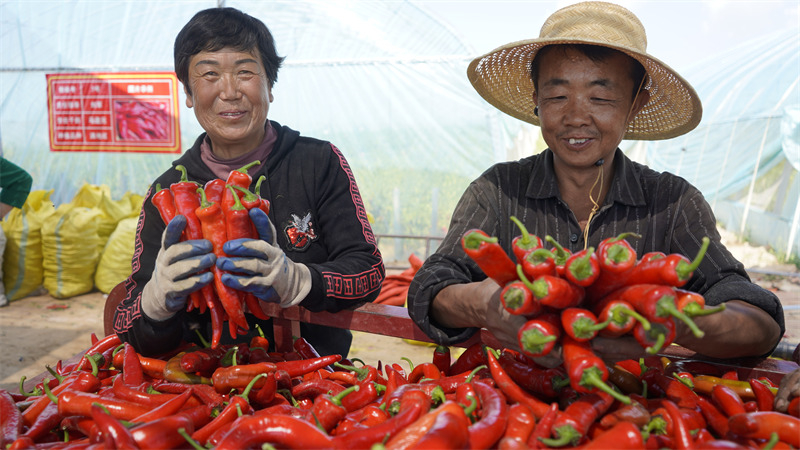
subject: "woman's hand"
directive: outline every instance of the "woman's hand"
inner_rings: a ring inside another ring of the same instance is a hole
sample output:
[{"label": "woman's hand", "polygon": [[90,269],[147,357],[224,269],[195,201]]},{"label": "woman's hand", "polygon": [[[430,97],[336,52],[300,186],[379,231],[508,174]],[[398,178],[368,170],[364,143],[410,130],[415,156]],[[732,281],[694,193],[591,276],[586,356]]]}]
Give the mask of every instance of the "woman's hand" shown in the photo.
[{"label": "woman's hand", "polygon": [[213,273],[205,270],[213,266],[216,258],[212,251],[212,245],[210,241],[204,239],[198,240],[180,241],[182,233],[186,225],[186,218],[182,215],[176,215],[167,225],[162,235],[162,245],[156,258],[155,267],[151,278],[145,286],[142,292],[142,309],[146,316],[154,320],[165,320],[173,316],[176,312],[185,307],[186,301],[190,293],[196,291],[213,280]]},{"label": "woman's hand", "polygon": [[224,284],[232,288],[251,293],[263,301],[278,303],[283,307],[298,305],[308,294],[312,283],[310,271],[304,264],[294,262],[286,256],[282,249],[275,244],[275,229],[268,217],[262,210],[254,208],[250,210],[250,217],[261,239],[237,239],[226,242],[222,250],[229,256],[217,258],[217,267],[221,270],[228,272],[223,274],[221,279]]}]

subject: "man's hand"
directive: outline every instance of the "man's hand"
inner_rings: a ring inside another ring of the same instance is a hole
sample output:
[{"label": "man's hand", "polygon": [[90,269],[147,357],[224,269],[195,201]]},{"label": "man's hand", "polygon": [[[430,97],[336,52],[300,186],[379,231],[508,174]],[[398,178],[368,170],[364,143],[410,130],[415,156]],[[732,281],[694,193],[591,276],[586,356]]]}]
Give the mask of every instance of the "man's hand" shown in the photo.
[{"label": "man's hand", "polygon": [[153,275],[142,291],[142,309],[146,316],[154,320],[165,320],[171,317],[178,311],[184,307],[189,294],[199,289],[213,280],[213,274],[205,269],[212,267],[216,259],[212,251],[212,244],[207,240],[193,240],[180,242],[181,235],[186,225],[186,217],[178,215],[167,224],[162,236],[162,244],[156,259]]},{"label": "man's hand", "polygon": [[225,272],[220,279],[223,283],[235,289],[252,293],[263,301],[278,303],[283,307],[297,305],[307,296],[311,288],[311,275],[309,270],[304,264],[292,262],[275,243],[275,229],[265,212],[253,207],[250,211],[250,217],[258,232],[260,239],[238,239],[225,242],[223,249],[228,256],[217,259],[217,267]]},{"label": "man's hand", "polygon": [[786,413],[790,402],[795,397],[800,397],[800,369],[797,369],[792,372],[787,374],[782,378],[774,400],[774,407],[776,411]]}]

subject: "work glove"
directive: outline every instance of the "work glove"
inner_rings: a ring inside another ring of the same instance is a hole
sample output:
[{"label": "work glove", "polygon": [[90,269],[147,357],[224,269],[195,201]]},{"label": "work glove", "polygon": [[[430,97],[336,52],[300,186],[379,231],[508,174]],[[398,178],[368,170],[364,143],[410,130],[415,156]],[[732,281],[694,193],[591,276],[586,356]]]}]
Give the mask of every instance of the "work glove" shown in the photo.
[{"label": "work glove", "polygon": [[263,301],[280,304],[283,308],[299,304],[308,295],[312,283],[310,271],[304,264],[292,262],[275,242],[276,232],[266,213],[255,207],[248,212],[260,239],[237,239],[226,242],[222,248],[228,256],[217,258],[217,267],[225,272],[221,278],[222,282],[232,288],[251,293]]},{"label": "work glove", "polygon": [[178,311],[184,308],[189,294],[199,289],[213,280],[213,274],[206,270],[213,266],[216,258],[210,241],[203,239],[180,242],[181,236],[187,222],[183,215],[176,215],[167,225],[162,235],[162,243],[156,259],[155,266],[152,276],[142,291],[142,309],[145,315],[151,319],[159,321],[165,320],[171,317]]}]

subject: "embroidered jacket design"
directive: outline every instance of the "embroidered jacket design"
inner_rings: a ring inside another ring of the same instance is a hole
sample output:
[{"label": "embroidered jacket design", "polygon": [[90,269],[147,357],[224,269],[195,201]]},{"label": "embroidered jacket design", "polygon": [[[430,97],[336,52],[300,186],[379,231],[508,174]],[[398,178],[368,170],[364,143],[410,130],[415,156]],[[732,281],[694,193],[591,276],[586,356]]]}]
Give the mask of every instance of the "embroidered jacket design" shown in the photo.
[{"label": "embroidered jacket design", "polygon": [[305,251],[312,242],[317,240],[318,236],[314,227],[310,210],[302,218],[292,212],[291,218],[284,228],[289,244],[289,249],[296,251]]}]

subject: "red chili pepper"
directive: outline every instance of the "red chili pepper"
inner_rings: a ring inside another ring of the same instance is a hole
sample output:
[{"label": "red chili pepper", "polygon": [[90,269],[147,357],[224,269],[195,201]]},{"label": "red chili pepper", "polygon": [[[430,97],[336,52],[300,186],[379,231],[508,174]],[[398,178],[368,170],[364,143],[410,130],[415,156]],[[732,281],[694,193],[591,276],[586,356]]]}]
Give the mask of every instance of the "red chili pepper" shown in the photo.
[{"label": "red chili pepper", "polygon": [[252,177],[248,174],[248,170],[253,167],[260,165],[262,161],[255,160],[238,169],[230,171],[228,176],[226,180],[227,185],[239,186],[243,188],[248,188],[252,182]]},{"label": "red chili pepper", "polygon": [[712,388],[711,395],[712,400],[728,417],[746,412],[743,401],[735,391],[726,385],[718,384]]},{"label": "red chili pepper", "polygon": [[602,241],[598,246],[597,250],[601,273],[606,272],[617,274],[623,273],[632,268],[636,263],[636,252],[631,245],[627,242],[626,237],[631,237],[640,238],[638,234],[626,232],[614,237],[608,238]]},{"label": "red chili pepper", "polygon": [[277,362],[275,365],[277,370],[285,370],[292,378],[306,374],[331,365],[341,360],[342,356],[338,354],[332,354],[309,359],[298,360]]},{"label": "red chili pepper", "polygon": [[676,287],[681,287],[686,284],[704,257],[710,242],[708,238],[704,237],[698,253],[692,261],[682,255],[675,253],[667,255],[665,257],[639,261],[630,273],[629,282],[640,284],[644,283],[651,284],[663,284]]},{"label": "red chili pepper", "polygon": [[206,445],[214,433],[223,428],[226,428],[242,415],[249,415],[253,413],[253,409],[249,402],[248,396],[253,387],[265,377],[265,373],[254,376],[243,390],[241,394],[232,396],[229,402],[218,415],[205,425],[196,430],[191,436],[192,439],[198,442],[202,445]]},{"label": "red chili pepper", "polygon": [[215,446],[216,450],[236,450],[248,448],[268,442],[278,447],[289,448],[332,448],[332,439],[325,432],[308,421],[287,415],[260,415],[256,416],[243,416],[234,421],[230,429]]},{"label": "red chili pepper", "polygon": [[578,286],[585,287],[589,286],[595,282],[600,274],[600,269],[597,255],[592,246],[586,249],[575,253],[569,257],[565,263],[564,272],[567,280]]},{"label": "red chili pepper", "polygon": [[192,388],[190,387],[184,391],[175,396],[171,399],[139,416],[133,419],[132,422],[136,423],[149,422],[175,414],[185,406],[194,393]]},{"label": "red chili pepper", "polygon": [[451,366],[447,372],[447,375],[451,376],[471,371],[481,365],[486,364],[487,358],[485,349],[481,342],[476,342],[468,347],[456,360]]},{"label": "red chili pepper", "polygon": [[451,351],[449,346],[443,345],[437,345],[433,353],[432,358],[432,362],[439,370],[442,374],[446,374],[448,371],[452,362],[451,359]]},{"label": "red chili pepper", "polygon": [[678,309],[689,317],[693,317],[713,314],[724,310],[726,307],[725,302],[713,308],[706,308],[704,297],[700,294],[679,288],[674,288],[677,295],[676,300],[676,306]]},{"label": "red chili pepper", "polygon": [[540,304],[534,300],[532,293],[524,283],[520,281],[514,281],[505,285],[502,290],[500,297],[503,307],[511,314],[529,316],[533,316],[539,313],[542,308]]},{"label": "red chili pepper", "polygon": [[385,421],[372,427],[354,430],[334,437],[335,448],[370,449],[374,443],[384,442],[406,428],[429,410],[431,403],[430,397],[420,389],[409,389],[402,394],[399,399],[399,410],[397,414]]},{"label": "red chili pepper", "polygon": [[[219,203],[211,203],[207,200],[204,189],[200,188],[196,190],[201,197],[200,206],[194,211],[201,223],[203,236],[212,243],[214,254],[218,257],[225,256],[223,245],[227,240],[227,236],[224,216]],[[242,307],[242,301],[237,291],[224,284],[221,279],[222,272],[213,265],[212,270],[214,274],[214,287],[225,312],[230,321],[243,330],[249,329]],[[237,334],[234,330],[230,337],[236,340]]]},{"label": "red chili pepper", "polygon": [[490,237],[484,231],[477,229],[473,229],[466,232],[462,238],[462,247],[465,252],[478,266],[487,276],[497,282],[500,286],[504,286],[517,278],[516,266],[499,243],[497,237]]},{"label": "red chili pepper", "polygon": [[743,413],[731,416],[728,421],[730,433],[746,438],[763,439],[769,439],[773,433],[777,433],[780,441],[785,442],[796,448],[800,447],[800,418],[793,417],[789,415],[772,411],[757,412]]},{"label": "red chili pepper", "polygon": [[610,429],[603,432],[581,447],[586,450],[603,450],[611,448],[622,450],[623,449],[641,449],[646,447],[641,432],[634,424],[627,422],[619,422]]},{"label": "red chili pepper", "polygon": [[613,397],[602,392],[590,394],[585,394],[569,405],[555,420],[552,426],[553,439],[543,438],[539,440],[547,446],[563,446],[569,443],[576,445],[587,435],[590,426],[609,410],[614,401]]},{"label": "red chili pepper", "polygon": [[130,431],[117,419],[104,410],[100,404],[96,403],[91,406],[90,411],[92,418],[98,426],[98,430],[103,438],[105,447],[119,449],[136,449],[138,446]]},{"label": "red chili pepper", "polygon": [[497,386],[507,397],[510,401],[521,403],[529,407],[536,418],[542,418],[549,408],[549,405],[543,402],[526,392],[510,378],[508,374],[502,367],[491,350],[487,348],[487,353],[488,367]]},{"label": "red chili pepper", "polygon": [[130,429],[130,433],[139,448],[179,448],[186,445],[185,437],[180,434],[178,430],[183,429],[186,433],[191,434],[195,431],[195,426],[194,422],[190,416],[186,414],[173,414],[175,415],[166,416],[150,422],[134,426]]},{"label": "red chili pepper", "polygon": [[565,333],[574,339],[580,341],[587,341],[595,337],[599,331],[607,327],[610,322],[610,318],[604,322],[599,322],[595,314],[585,308],[572,307],[564,309],[561,313],[561,319],[562,327]]},{"label": "red chili pepper", "polygon": [[556,274],[560,277],[565,277],[565,266],[567,259],[571,256],[571,252],[562,246],[550,235],[545,236],[545,241],[550,243],[553,246],[550,250],[554,256]]},{"label": "red chili pepper", "polygon": [[[211,379],[215,390],[219,393],[226,394],[233,389],[244,389],[258,375],[276,371],[278,366],[275,363],[267,362],[262,363],[237,365],[217,368],[214,372]],[[262,387],[267,381],[262,379],[253,387],[257,389]]]},{"label": "red chili pepper", "polygon": [[[694,390],[699,393],[710,395],[715,385],[722,384],[731,389],[744,401],[755,399],[755,395],[749,382],[745,381],[733,380],[717,377],[705,375],[696,375],[694,378]],[[777,388],[768,387],[773,393],[777,393]]]},{"label": "red chili pepper", "polygon": [[430,362],[425,362],[415,366],[408,376],[408,383],[416,383],[423,379],[423,378],[436,380],[442,378],[441,373],[436,365]]},{"label": "red chili pepper", "polygon": [[542,444],[541,439],[547,438],[551,436],[553,424],[560,413],[557,401],[553,402],[545,414],[540,419],[536,425],[526,443],[533,449],[542,448]]},{"label": "red chili pepper", "polygon": [[535,367],[533,363],[524,363],[513,357],[509,351],[505,350],[499,356],[498,361],[508,374],[516,383],[529,392],[549,398],[557,398],[561,388],[569,384],[569,382],[561,366],[546,369]]},{"label": "red chili pepper", "polygon": [[381,393],[385,392],[385,387],[372,381],[358,383],[359,388],[357,392],[354,392],[342,398],[342,405],[348,412],[352,412],[364,408],[368,405],[378,400]]},{"label": "red chili pepper", "polygon": [[530,279],[535,279],[543,275],[556,275],[556,265],[554,253],[544,248],[540,248],[527,253],[518,265],[522,265],[522,272]]},{"label": "red chili pepper", "polygon": [[775,395],[767,385],[755,378],[750,378],[748,381],[754,394],[759,411],[772,411]]},{"label": "red chili pepper", "polygon": [[177,214],[176,204],[174,198],[170,189],[166,188],[162,189],[159,183],[155,188],[155,192],[151,199],[152,204],[156,207],[164,224],[168,224]]},{"label": "red chili pepper", "polygon": [[128,343],[124,343],[123,355],[122,380],[128,386],[140,386],[144,381],[144,373],[137,353],[133,346]]},{"label": "red chili pepper", "polygon": [[708,425],[719,436],[726,436],[728,432],[728,419],[711,401],[704,396],[698,396],[697,404]]},{"label": "red chili pepper", "polygon": [[189,373],[198,373],[204,376],[210,376],[216,368],[220,367],[220,360],[227,351],[227,347],[217,347],[216,349],[212,348],[204,348],[186,352],[180,358],[180,366],[183,371]]},{"label": "red chili pepper", "polygon": [[217,203],[222,205],[223,196],[227,190],[224,179],[216,178],[207,181],[203,187],[207,200],[211,203]]},{"label": "red chili pepper", "polygon": [[[527,445],[527,442],[536,425],[536,421],[529,407],[519,403],[513,403],[508,406],[507,423],[502,439],[511,439]],[[502,447],[502,444],[497,445]]]},{"label": "red chili pepper", "polygon": [[607,326],[599,331],[599,334],[604,337],[617,337],[631,333],[637,322],[640,322],[645,331],[649,330],[650,324],[648,320],[640,314],[634,310],[631,304],[623,300],[617,299],[610,299],[595,306],[597,313],[598,320],[601,322],[608,322]]},{"label": "red chili pepper", "polygon": [[463,448],[469,444],[467,428],[468,430],[469,421],[462,407],[454,401],[446,401],[434,409],[426,413],[416,421],[401,430],[387,441],[385,445],[386,450],[392,450],[418,448],[429,448],[433,449],[450,448]]},{"label": "red chili pepper", "polygon": [[323,394],[315,397],[313,401],[312,413],[316,423],[328,433],[345,417],[348,411],[342,404],[342,398],[360,389],[360,385],[354,385],[334,394]]},{"label": "red chili pepper", "polygon": [[650,322],[651,328],[647,331],[642,324],[638,322],[634,327],[633,334],[638,343],[644,348],[646,353],[652,355],[656,354],[664,347],[669,345],[674,341],[676,332],[675,327],[675,323],[671,320],[660,322]]},{"label": "red chili pepper", "polygon": [[787,408],[787,414],[791,415],[795,417],[800,417],[800,397],[794,397],[790,402]]},{"label": "red chili pepper", "polygon": [[556,315],[547,313],[539,316],[526,322],[518,331],[518,339],[521,351],[527,356],[534,357],[545,356],[551,352],[561,335],[560,321]]},{"label": "red chili pepper", "polygon": [[603,360],[593,353],[589,343],[577,341],[566,335],[562,339],[562,348],[565,368],[569,378],[571,387],[580,393],[591,393],[600,390],[610,395],[624,404],[630,404],[630,398],[612,389],[606,382],[608,378],[608,371]]},{"label": "red chili pepper", "polygon": [[613,299],[620,299],[629,303],[633,306],[635,310],[651,321],[664,321],[674,317],[674,318],[682,321],[689,327],[695,337],[701,338],[704,334],[691,319],[678,309],[676,305],[676,292],[672,287],[664,285],[646,284],[635,284],[627,286],[616,291],[609,296]]},{"label": "red chili pepper", "polygon": [[537,249],[542,248],[544,244],[540,237],[530,234],[527,229],[517,217],[511,215],[510,220],[517,225],[521,232],[521,234],[512,240],[512,249],[518,263],[520,263],[525,259],[527,254]]},{"label": "red chili pepper", "polygon": [[90,363],[87,359],[90,355],[101,354],[109,350],[112,350],[122,344],[122,342],[117,334],[111,334],[98,341],[85,351],[82,357],[73,370],[87,370],[92,367]]},{"label": "red chili pepper", "polygon": [[606,429],[610,428],[620,422],[629,422],[635,425],[639,428],[643,428],[651,421],[651,417],[650,413],[644,405],[637,401],[633,401],[628,405],[624,405],[602,416],[598,423],[602,427]]},{"label": "red chili pepper", "polygon": [[647,383],[648,389],[661,392],[663,396],[675,403],[682,408],[697,408],[697,394],[685,384],[675,378],[665,375],[661,370],[649,370],[641,377],[642,381]]},{"label": "red chili pepper", "polygon": [[181,165],[177,165],[175,169],[181,172],[181,177],[179,182],[171,184],[169,188],[173,196],[177,214],[185,216],[187,223],[184,233],[186,240],[203,239],[202,230],[200,222],[195,213],[200,204],[200,199],[197,194],[199,184],[193,181],[189,181],[187,171],[185,167]]},{"label": "red chili pepper", "polygon": [[520,269],[518,275],[520,279],[530,290],[533,294],[535,300],[542,305],[556,309],[564,309],[576,306],[580,304],[584,297],[584,289],[559,276],[543,275],[531,282],[525,276]]},{"label": "red chili pepper", "polygon": [[0,448],[4,448],[16,440],[21,435],[23,428],[23,422],[21,413],[10,394],[5,390],[0,390]]},{"label": "red chili pepper", "polygon": [[[232,186],[228,183],[225,195],[223,196],[222,207],[225,223],[226,239],[231,240],[243,238],[253,239],[257,238],[257,232],[249,216],[248,210],[243,206],[238,195],[237,195]],[[246,292],[240,292],[243,301],[250,313],[262,320],[267,320],[268,316],[262,310],[258,299],[254,294]],[[229,206],[227,202],[231,203]]]},{"label": "red chili pepper", "polygon": [[507,404],[504,397],[494,388],[480,381],[472,383],[478,398],[481,409],[480,418],[468,428],[470,448],[490,448],[498,442],[503,435],[508,421],[508,417],[509,413]]}]

